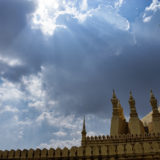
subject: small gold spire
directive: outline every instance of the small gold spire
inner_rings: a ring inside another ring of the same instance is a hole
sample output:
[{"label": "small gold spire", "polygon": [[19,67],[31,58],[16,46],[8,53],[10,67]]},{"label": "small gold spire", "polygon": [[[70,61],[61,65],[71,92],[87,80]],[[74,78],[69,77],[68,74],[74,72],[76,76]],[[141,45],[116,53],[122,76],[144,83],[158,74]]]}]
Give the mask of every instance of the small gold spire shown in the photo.
[{"label": "small gold spire", "polygon": [[82,146],[85,146],[86,140],[86,134],[87,134],[85,126],[85,115],[83,121],[83,126],[81,134],[82,134],[82,138],[81,143]]},{"label": "small gold spire", "polygon": [[132,95],[132,91],[130,91],[130,93],[129,102],[128,100],[130,107],[130,116],[133,117],[137,117],[138,115],[136,111],[135,102],[135,101]]},{"label": "small gold spire", "polygon": [[113,88],[113,94],[112,98],[116,98],[115,90]]},{"label": "small gold spire", "polygon": [[154,95],[151,89],[150,94],[150,103],[152,107],[153,115],[154,116],[159,115],[158,107],[157,104],[157,100]]},{"label": "small gold spire", "polygon": [[132,93],[131,89],[130,91],[129,104],[133,106],[134,104],[135,106],[135,101],[132,94]]},{"label": "small gold spire", "polygon": [[134,98],[132,96],[132,91],[130,89],[130,97]]},{"label": "small gold spire", "polygon": [[119,114],[118,111],[118,100],[115,93],[115,90],[113,88],[113,94],[111,100],[113,107],[113,115],[118,115]]},{"label": "small gold spire", "polygon": [[151,89],[150,94],[150,101],[151,105],[155,105],[157,101],[157,100],[154,95]]},{"label": "small gold spire", "polygon": [[83,121],[83,126],[82,130],[81,134],[82,132],[82,135],[86,135],[86,131],[85,120],[85,115]]},{"label": "small gold spire", "polygon": [[84,115],[83,126],[83,130],[86,130],[85,125],[85,117]]},{"label": "small gold spire", "polygon": [[114,103],[115,101],[117,105],[118,104],[118,100],[116,96],[115,90],[113,88],[113,93],[111,101]]},{"label": "small gold spire", "polygon": [[155,97],[151,88],[150,93],[150,98],[154,98],[155,100]]}]

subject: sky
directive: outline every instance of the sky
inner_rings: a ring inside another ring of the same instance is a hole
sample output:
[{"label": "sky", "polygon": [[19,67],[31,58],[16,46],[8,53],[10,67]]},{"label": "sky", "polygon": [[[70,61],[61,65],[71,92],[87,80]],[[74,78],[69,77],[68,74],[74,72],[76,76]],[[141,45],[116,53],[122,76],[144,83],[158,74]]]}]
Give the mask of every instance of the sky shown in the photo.
[{"label": "sky", "polygon": [[136,102],[136,108],[140,119],[152,110],[149,101],[151,88],[159,103],[160,97],[160,0],[0,0],[0,124],[1,128],[0,135],[0,149],[18,149],[61,147],[65,146],[70,147],[74,145],[79,146],[81,139],[82,122],[85,114],[86,122],[87,135],[105,135],[109,134],[110,128],[110,122],[112,114],[112,105],[110,100],[112,96],[112,90],[115,89],[118,98],[123,106],[125,115],[127,120],[129,119],[129,92],[131,89]]}]

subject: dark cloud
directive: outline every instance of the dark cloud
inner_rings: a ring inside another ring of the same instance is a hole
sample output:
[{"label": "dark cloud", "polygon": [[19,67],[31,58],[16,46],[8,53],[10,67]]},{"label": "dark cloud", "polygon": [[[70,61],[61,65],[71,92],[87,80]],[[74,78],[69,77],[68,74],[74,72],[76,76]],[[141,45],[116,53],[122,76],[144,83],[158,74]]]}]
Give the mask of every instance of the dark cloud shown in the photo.
[{"label": "dark cloud", "polygon": [[[160,69],[159,62],[160,57],[157,51],[155,54],[151,54],[150,51],[143,49],[143,53],[132,53],[131,54],[131,50],[125,50],[130,53],[125,53],[120,56],[104,57],[104,59],[100,59],[98,64],[97,59],[92,60],[93,69],[89,69],[85,67],[80,69],[76,71],[68,70],[64,68],[62,69],[53,68],[49,69],[49,73],[45,80],[48,85],[47,91],[51,91],[47,94],[54,100],[58,100],[59,102],[58,108],[64,112],[68,114],[72,113],[81,114],[89,113],[96,114],[100,113],[109,117],[112,109],[110,99],[112,95],[112,89],[115,88],[118,96],[123,104],[126,111],[129,111],[128,102],[129,92],[131,88],[136,99],[138,107],[137,108],[141,116],[147,112],[143,112],[144,106],[148,112],[151,108],[148,108],[149,104],[149,92],[151,88],[153,89],[156,94],[159,93],[159,88],[157,85],[160,79],[159,74]],[[72,67],[75,68],[74,64]],[[137,50],[134,51],[137,52]]]},{"label": "dark cloud", "polygon": [[13,0],[15,1],[9,0],[1,0],[0,3],[0,47],[3,48],[4,48],[11,44],[14,40],[18,34],[20,34],[27,24],[27,14],[29,14],[34,11],[34,6],[33,2],[25,0]]},{"label": "dark cloud", "polygon": [[[93,114],[99,114],[105,116],[110,116],[112,109],[110,99],[112,95],[112,89],[115,88],[122,104],[125,108],[125,112],[129,115],[129,108],[128,101],[130,88],[132,89],[137,103],[137,109],[141,117],[151,110],[149,102],[149,94],[151,87],[157,96],[159,93],[159,87],[158,83],[160,79],[159,73],[160,69],[159,60],[160,60],[159,49],[159,39],[156,35],[154,30],[151,29],[150,24],[154,25],[153,20],[157,23],[158,13],[157,13],[151,22],[147,24],[142,22],[142,19],[137,20],[133,27],[134,33],[132,33],[133,39],[130,37],[131,35],[121,31],[108,28],[102,31],[102,27],[94,29],[90,26],[91,31],[87,32],[87,37],[85,37],[86,30],[83,27],[83,33],[81,32],[72,30],[76,36],[76,38],[81,40],[81,46],[74,41],[73,38],[68,36],[67,40],[62,38],[57,43],[56,48],[57,58],[52,67],[48,69],[44,82],[46,82],[48,94],[50,98],[59,102],[57,108],[67,114],[73,113],[80,114],[92,113]],[[149,31],[145,34],[143,34],[144,30]],[[146,36],[151,38],[146,40]],[[101,35],[101,31],[105,34]],[[156,31],[157,35],[160,31]],[[62,45],[63,49],[59,47]],[[91,44],[97,44],[95,45],[89,45]],[[136,29],[137,26],[139,30]]]},{"label": "dark cloud", "polygon": [[[3,132],[0,133],[0,137],[2,144],[2,148],[24,148],[36,147],[44,142],[49,144],[51,139],[59,140],[55,133],[63,131],[67,134],[59,143],[72,138],[73,131],[72,126],[75,120],[78,128],[74,128],[74,132],[80,131],[79,117],[85,114],[90,114],[91,116],[87,115],[88,119],[87,124],[87,131],[93,131],[98,134],[102,131],[104,133],[109,132],[109,121],[112,111],[112,106],[110,100],[112,96],[112,89],[115,89],[117,96],[120,100],[126,115],[129,116],[129,108],[128,101],[130,88],[136,101],[137,111],[141,117],[150,111],[149,96],[150,89],[152,88],[158,101],[160,97],[160,88],[159,84],[160,78],[160,56],[159,52],[160,48],[159,28],[159,11],[155,12],[150,22],[144,24],[142,16],[144,12],[144,8],[149,5],[151,1],[126,1],[122,6],[119,13],[128,19],[131,27],[129,31],[119,29],[114,25],[107,22],[103,16],[97,15],[87,18],[85,22],[81,23],[74,17],[69,15],[61,15],[57,21],[60,24],[66,25],[67,29],[58,28],[53,36],[45,36],[40,30],[32,29],[27,20],[27,15],[33,12],[35,6],[32,1],[10,0],[0,0],[0,72],[1,78],[6,78],[0,80],[2,87],[1,93],[2,101],[0,121]],[[36,76],[39,71],[42,75],[42,82],[43,88],[37,89],[29,78],[31,74]],[[19,65],[9,65],[9,60],[18,59],[22,63]],[[46,105],[46,107],[36,106],[46,104],[52,100],[58,102],[52,107]],[[2,110],[8,105],[19,110],[18,112]],[[97,7],[102,0],[94,2],[88,1],[89,6]],[[10,93],[2,93],[12,89],[11,93],[15,91],[15,100],[12,101]],[[27,77],[29,82],[26,85],[22,79],[23,75]],[[67,115],[74,114],[75,118],[67,119]],[[40,91],[45,91],[46,95],[41,98]],[[16,94],[21,95],[22,97],[16,99]],[[102,13],[108,8],[104,6]],[[64,120],[60,126],[56,124]],[[67,128],[66,125],[71,123],[71,126]],[[23,100],[22,92],[26,96]],[[118,25],[122,22],[117,19]],[[31,94],[34,89],[38,91]],[[139,5],[138,12],[135,8]],[[149,16],[152,12],[146,14]],[[8,82],[13,81],[10,85]],[[108,3],[113,4],[113,1]],[[37,97],[33,95],[35,93]]]},{"label": "dark cloud", "polygon": [[[57,105],[57,109],[66,114],[74,113],[78,115],[89,113],[106,116],[110,116],[112,109],[110,101],[112,93],[112,89],[115,88],[125,108],[126,112],[128,112],[128,94],[130,89],[133,89],[137,100],[138,109],[143,116],[142,110],[147,104],[150,87],[158,94],[158,82],[160,78],[158,74],[160,67],[158,61],[160,57],[158,53],[159,49],[158,40],[156,35],[159,31],[154,32],[149,25],[154,23],[152,21],[147,24],[143,23],[140,19],[133,23],[131,27],[132,32],[120,30],[100,18],[94,17],[89,18],[85,23],[81,24],[77,22],[77,20],[67,15],[67,19],[65,23],[67,25],[67,29],[58,29],[53,37],[48,37],[47,41],[39,31],[32,30],[27,26],[26,28],[26,14],[30,13],[33,9],[28,1],[24,1],[22,5],[19,1],[18,10],[16,14],[5,16],[8,20],[5,24],[13,28],[11,31],[14,35],[9,38],[10,40],[14,37],[14,41],[6,54],[10,56],[13,49],[14,53],[14,56],[20,58],[24,64],[20,67],[10,67],[5,70],[4,76],[10,80],[15,81],[20,81],[23,75],[35,74],[40,71],[42,66],[45,66],[44,75],[44,88],[48,94],[48,98],[59,102]],[[11,23],[9,19],[18,19],[19,14],[22,10],[22,18],[18,24]],[[149,38],[152,34],[152,30],[156,38],[155,38],[153,43],[152,39],[146,39],[147,33]],[[65,20],[66,16],[60,17],[59,21]],[[28,2],[30,7],[22,6]],[[11,8],[17,7],[15,2]],[[14,36],[21,32],[18,37]],[[11,42],[7,41],[4,43],[8,44]],[[157,19],[153,19],[157,24]],[[8,1],[2,3],[6,4]],[[144,30],[147,32],[143,34]]]}]

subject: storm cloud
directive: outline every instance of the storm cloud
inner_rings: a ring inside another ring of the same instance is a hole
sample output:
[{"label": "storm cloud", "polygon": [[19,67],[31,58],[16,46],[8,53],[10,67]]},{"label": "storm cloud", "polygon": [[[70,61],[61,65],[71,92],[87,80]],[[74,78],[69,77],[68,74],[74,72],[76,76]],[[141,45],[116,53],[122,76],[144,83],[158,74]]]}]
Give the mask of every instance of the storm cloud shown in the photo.
[{"label": "storm cloud", "polygon": [[[141,118],[151,110],[149,103],[149,93],[152,88],[158,100],[160,93],[159,87],[160,75],[160,44],[160,29],[159,20],[160,14],[159,5],[160,1],[141,1],[140,6],[138,1],[108,1],[108,4],[102,0],[100,1],[71,1],[63,3],[55,0],[48,2],[39,0],[33,1],[23,0],[25,1],[15,0],[11,1],[7,0],[2,0],[0,4],[0,73],[1,79],[0,83],[1,111],[1,126],[5,131],[0,135],[0,139],[2,143],[2,148],[13,148],[16,146],[20,148],[41,147],[49,147],[53,145],[60,146],[66,145],[71,146],[77,137],[79,138],[76,142],[77,146],[80,141],[80,133],[83,114],[87,116],[88,134],[104,134],[109,133],[108,127],[112,112],[112,106],[110,100],[112,96],[112,90],[115,89],[117,96],[120,100],[127,118],[129,115],[129,107],[128,103],[129,93],[131,89],[136,100],[137,110]],[[96,129],[94,122],[96,120],[100,127]],[[11,141],[13,136],[19,134],[17,139]],[[27,143],[31,136],[32,143]],[[7,135],[5,140],[3,140],[4,135]],[[10,132],[14,133],[12,136]]]}]

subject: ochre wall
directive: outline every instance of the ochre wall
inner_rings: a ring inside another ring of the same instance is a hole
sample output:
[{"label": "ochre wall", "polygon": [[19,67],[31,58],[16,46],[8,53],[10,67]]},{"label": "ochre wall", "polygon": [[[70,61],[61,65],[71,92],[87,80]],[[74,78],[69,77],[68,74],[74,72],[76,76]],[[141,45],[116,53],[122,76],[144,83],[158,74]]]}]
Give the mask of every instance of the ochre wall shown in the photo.
[{"label": "ochre wall", "polygon": [[59,148],[55,149],[52,148],[48,150],[46,149],[41,149],[43,150],[38,149],[34,150],[33,149],[27,150],[20,150],[0,151],[0,159],[7,160],[7,159],[22,160],[20,159],[27,160],[78,160],[112,160],[110,159],[115,160],[120,159],[118,160],[123,160],[128,159],[126,160],[139,159],[143,160],[156,159],[160,159],[160,141],[156,141],[156,139],[152,140],[154,141],[136,142],[130,141],[128,137],[127,142],[123,143],[111,143],[107,145],[100,145],[81,147],[83,146],[77,147],[73,147],[70,149],[66,148],[66,147],[62,149]]}]

